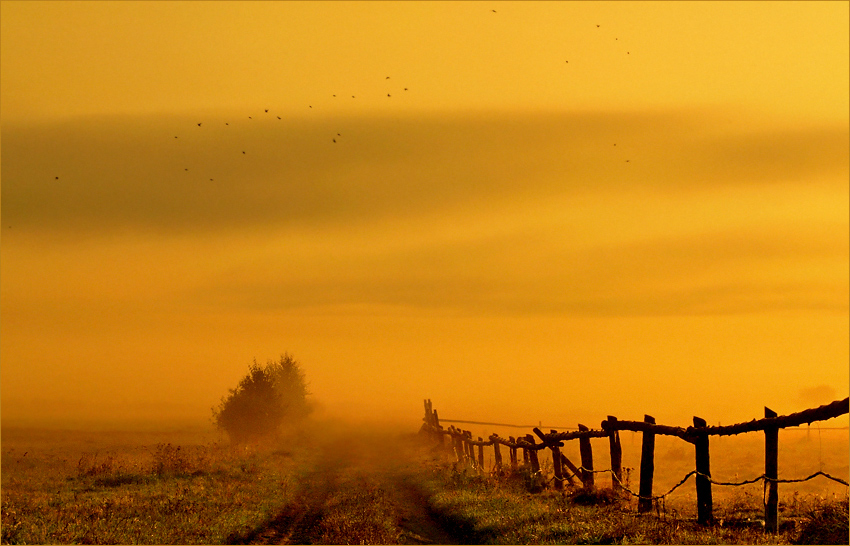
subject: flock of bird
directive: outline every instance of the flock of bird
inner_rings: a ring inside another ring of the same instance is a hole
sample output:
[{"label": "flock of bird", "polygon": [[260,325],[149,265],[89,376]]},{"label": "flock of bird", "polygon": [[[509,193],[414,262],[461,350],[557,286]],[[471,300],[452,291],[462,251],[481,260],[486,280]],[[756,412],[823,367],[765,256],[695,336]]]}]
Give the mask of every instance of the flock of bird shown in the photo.
[{"label": "flock of bird", "polygon": [[[341,131],[334,134],[330,135],[330,144],[335,144],[339,141],[337,139],[342,137]],[[195,124],[199,128],[204,128],[204,121],[200,121]],[[263,108],[263,114],[269,114],[270,110],[269,108]],[[392,98],[393,94],[387,91],[386,98]],[[247,155],[247,150],[241,150],[241,155]],[[275,114],[276,120],[282,120],[281,116]],[[313,109],[313,105],[311,104],[306,105],[309,109]],[[408,91],[408,87],[403,87],[403,93]],[[338,94],[332,94],[332,98],[338,98]],[[253,120],[254,116],[247,116],[248,120]],[[497,10],[493,9],[492,8],[491,13],[497,13]],[[189,168],[184,166],[184,171],[188,172]],[[351,95],[351,99],[356,99],[356,95]],[[600,28],[601,24],[596,24],[596,28]],[[229,126],[230,122],[225,122],[225,126]],[[173,139],[178,139],[179,135],[175,135]],[[624,162],[628,163],[631,161],[627,158]],[[55,180],[59,180],[60,176],[55,176]],[[390,76],[386,76],[385,80],[391,79]],[[210,178],[209,181],[214,181],[214,178]],[[566,64],[569,64],[569,60],[566,60]],[[627,50],[626,52],[627,56],[629,53]]]}]

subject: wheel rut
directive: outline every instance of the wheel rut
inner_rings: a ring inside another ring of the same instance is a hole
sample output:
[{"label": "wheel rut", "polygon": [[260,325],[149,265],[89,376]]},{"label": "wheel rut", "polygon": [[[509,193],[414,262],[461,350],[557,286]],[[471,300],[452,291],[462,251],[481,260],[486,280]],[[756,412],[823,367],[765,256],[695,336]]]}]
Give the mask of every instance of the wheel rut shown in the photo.
[{"label": "wheel rut", "polygon": [[[244,535],[228,537],[228,544],[320,544],[325,543],[464,544],[458,533],[435,517],[430,511],[426,493],[418,481],[416,465],[406,464],[395,456],[390,464],[385,463],[388,439],[361,439],[354,437],[318,449],[312,468],[298,475],[294,499],[282,507],[273,518]],[[340,523],[340,514],[349,515]],[[372,517],[377,510],[380,517]],[[392,453],[399,454],[397,447]]]}]

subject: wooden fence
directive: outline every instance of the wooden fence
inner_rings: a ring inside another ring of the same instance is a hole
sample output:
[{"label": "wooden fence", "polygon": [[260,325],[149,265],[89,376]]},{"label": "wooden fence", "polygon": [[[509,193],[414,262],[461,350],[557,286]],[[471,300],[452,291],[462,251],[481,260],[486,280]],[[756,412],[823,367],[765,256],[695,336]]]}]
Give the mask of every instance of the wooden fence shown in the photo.
[{"label": "wooden fence", "polygon": [[[612,476],[612,487],[638,497],[638,512],[646,512],[652,509],[653,500],[662,498],[684,483],[692,475],[696,475],[697,520],[704,525],[713,522],[711,485],[742,485],[764,480],[767,488],[767,500],[765,506],[765,529],[776,533],[778,526],[778,483],[801,482],[821,475],[845,485],[849,483],[820,471],[806,478],[791,480],[778,480],[778,429],[827,420],[848,413],[850,397],[822,406],[783,416],[765,407],[764,418],[726,426],[708,426],[704,419],[693,417],[693,426],[684,428],[656,424],[653,417],[645,415],[643,421],[621,421],[610,415],[602,422],[600,430],[593,430],[579,423],[577,431],[561,432],[554,430],[546,433],[533,426],[533,435],[503,438],[494,433],[486,441],[480,437],[474,440],[470,431],[463,430],[450,426],[447,430],[441,426],[439,417],[430,400],[426,399],[422,431],[433,436],[434,440],[444,446],[447,436],[459,462],[470,462],[479,468],[484,469],[484,447],[492,446],[496,473],[505,469],[500,446],[508,447],[510,469],[517,470],[519,463],[518,451],[522,450],[522,459],[535,473],[540,472],[538,450],[551,449],[554,476],[552,481],[556,489],[562,489],[565,481],[577,486],[576,478],[581,481],[581,486],[589,490],[595,487],[595,473],[610,472]],[[724,483],[711,480],[709,440],[710,436],[725,436],[761,431],[765,434],[765,470],[762,476],[739,483]],[[653,496],[654,453],[655,435],[675,436],[693,445],[695,449],[695,470],[689,473],[672,489],[663,495]],[[639,491],[635,494],[622,483],[622,453],[618,431],[630,431],[642,433]],[[591,438],[608,438],[611,469],[595,471],[591,442]],[[578,467],[560,451],[566,441],[578,440],[581,463]]]}]

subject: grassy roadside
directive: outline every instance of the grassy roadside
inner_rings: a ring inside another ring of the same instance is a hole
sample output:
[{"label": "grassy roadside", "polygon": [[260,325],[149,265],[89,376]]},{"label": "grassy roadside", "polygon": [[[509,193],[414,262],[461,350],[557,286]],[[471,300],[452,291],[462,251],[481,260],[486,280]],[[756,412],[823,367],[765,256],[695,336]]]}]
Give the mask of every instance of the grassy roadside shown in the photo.
[{"label": "grassy roadside", "polygon": [[197,544],[223,543],[234,530],[250,528],[266,518],[291,496],[291,469],[299,464],[293,454],[266,448],[236,450],[217,445],[186,445],[160,444],[149,448],[143,446],[90,450],[63,460],[49,450],[20,452],[4,448],[2,467],[2,544],[26,543]]},{"label": "grassy roadside", "polygon": [[[789,544],[808,539],[818,543],[847,544],[847,536],[848,500],[819,503],[813,500],[808,509],[809,515],[797,525],[787,524],[777,535],[766,534],[758,524],[730,524],[702,527],[691,519],[637,514],[628,501],[616,495],[609,489],[600,489],[592,496],[577,490],[558,492],[551,490],[533,493],[528,492],[529,481],[522,469],[517,475],[499,478],[481,476],[471,468],[447,463],[434,466],[423,484],[426,489],[430,509],[444,524],[458,529],[467,543],[496,544]],[[751,514],[756,508],[743,501],[735,508],[742,514]]]}]

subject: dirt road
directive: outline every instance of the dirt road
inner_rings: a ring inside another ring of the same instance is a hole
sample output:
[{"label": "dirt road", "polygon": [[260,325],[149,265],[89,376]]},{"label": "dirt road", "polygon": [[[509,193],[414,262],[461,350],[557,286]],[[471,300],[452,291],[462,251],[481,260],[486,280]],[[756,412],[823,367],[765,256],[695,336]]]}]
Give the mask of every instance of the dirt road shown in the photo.
[{"label": "dirt road", "polygon": [[385,435],[348,434],[316,447],[312,462],[297,475],[293,500],[282,507],[272,519],[244,535],[229,537],[228,543],[275,544],[452,544],[469,543],[429,512],[414,453],[417,448],[414,438]]}]

